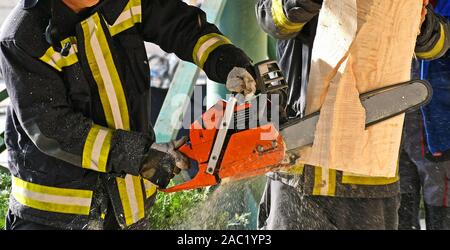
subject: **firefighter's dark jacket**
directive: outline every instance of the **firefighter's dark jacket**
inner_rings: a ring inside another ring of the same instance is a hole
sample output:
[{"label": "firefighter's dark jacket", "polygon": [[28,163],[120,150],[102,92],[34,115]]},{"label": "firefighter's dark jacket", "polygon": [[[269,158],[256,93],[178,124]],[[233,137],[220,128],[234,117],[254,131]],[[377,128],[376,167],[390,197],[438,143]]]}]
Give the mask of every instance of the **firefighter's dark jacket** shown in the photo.
[{"label": "firefighter's dark jacket", "polygon": [[[293,118],[303,115],[306,105],[306,92],[311,61],[311,54],[317,27],[319,13],[322,2],[321,0],[309,0],[305,1],[291,0],[257,0],[256,10],[259,23],[262,29],[278,40],[278,46],[277,53],[278,61],[286,77],[289,84],[288,115]],[[311,166],[300,166],[293,169],[290,174],[282,173],[273,173],[269,177],[279,179],[287,184],[298,188],[307,195],[331,196],[361,198],[376,198],[393,196],[399,193],[398,178],[369,178],[333,170],[327,170]],[[434,13],[432,8],[428,7],[428,13],[417,40],[416,51],[417,57],[430,60],[443,56],[450,46],[450,24],[448,20]]]},{"label": "firefighter's dark jacket", "polygon": [[25,220],[66,229],[101,228],[102,222],[109,210],[108,203],[112,204],[117,220],[122,227],[130,226],[143,219],[154,200],[156,190],[155,186],[139,177],[139,169],[154,140],[153,132],[149,122],[149,67],[143,41],[154,42],[167,52],[173,52],[183,60],[196,63],[214,81],[225,82],[228,72],[235,66],[247,67],[250,62],[243,52],[237,48],[213,25],[206,22],[205,13],[178,0],[105,0],[90,10],[75,14],[59,1],[41,0],[35,7],[26,10],[18,6],[14,9],[3,26],[0,41],[0,64],[11,102],[7,112],[6,131],[6,141],[9,158],[9,167],[13,177],[10,208],[13,213]]}]

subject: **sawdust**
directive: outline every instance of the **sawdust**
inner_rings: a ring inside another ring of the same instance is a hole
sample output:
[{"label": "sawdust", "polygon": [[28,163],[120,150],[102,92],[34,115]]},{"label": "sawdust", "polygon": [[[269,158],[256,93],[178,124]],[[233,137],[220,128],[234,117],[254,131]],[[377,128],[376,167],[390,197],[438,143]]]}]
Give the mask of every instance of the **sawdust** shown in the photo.
[{"label": "sawdust", "polygon": [[265,177],[260,177],[246,180],[223,183],[217,187],[215,189],[205,202],[199,204],[189,212],[190,215],[179,225],[177,229],[184,230],[237,230],[256,229],[257,207],[261,197],[265,181]]}]

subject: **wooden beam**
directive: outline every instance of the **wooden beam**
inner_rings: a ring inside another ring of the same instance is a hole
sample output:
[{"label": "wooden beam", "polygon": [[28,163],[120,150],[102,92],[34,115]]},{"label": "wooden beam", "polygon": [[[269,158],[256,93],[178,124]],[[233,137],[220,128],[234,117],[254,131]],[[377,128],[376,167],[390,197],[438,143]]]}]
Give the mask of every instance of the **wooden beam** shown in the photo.
[{"label": "wooden beam", "polygon": [[308,99],[307,113],[321,111],[320,119],[318,123],[313,147],[302,150],[302,162],[311,165],[340,170],[356,174],[370,176],[393,177],[397,174],[398,158],[404,118],[404,114],[369,128],[365,130],[365,111],[359,100],[359,95],[372,90],[410,80],[411,62],[414,55],[415,42],[419,31],[422,0],[325,0],[320,16],[319,25],[313,52],[312,67],[308,92]]}]

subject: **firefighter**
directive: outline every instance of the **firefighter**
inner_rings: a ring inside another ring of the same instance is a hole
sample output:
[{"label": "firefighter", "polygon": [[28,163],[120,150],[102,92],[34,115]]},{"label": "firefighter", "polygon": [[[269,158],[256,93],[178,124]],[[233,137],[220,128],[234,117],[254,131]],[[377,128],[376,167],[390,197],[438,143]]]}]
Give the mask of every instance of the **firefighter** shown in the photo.
[{"label": "firefighter", "polygon": [[[258,221],[260,229],[394,229],[398,228],[399,186],[399,178],[370,178],[334,170],[311,166],[299,166],[292,169],[289,173],[281,172],[269,174],[265,192],[261,201]],[[256,7],[258,19],[261,26],[268,34],[278,39],[278,47],[277,54],[279,63],[285,74],[289,85],[289,101],[288,114],[290,118],[300,117],[304,115],[305,107],[306,89],[311,62],[311,56],[318,20],[318,14],[322,5],[322,0],[258,0]],[[422,16],[423,23],[416,49],[418,56],[426,55],[432,58],[442,56],[449,47],[449,40],[436,38],[443,37],[450,31],[448,23],[441,20],[437,15],[425,8],[425,1]]]},{"label": "firefighter", "polygon": [[[450,55],[448,51],[444,56],[436,60],[431,61],[433,54],[421,57],[426,60],[414,60],[414,78],[420,78],[428,80],[433,87],[434,95],[430,103],[419,111],[407,114],[405,124],[403,149],[400,160],[400,169],[401,205],[399,211],[399,229],[421,229],[419,213],[422,194],[424,202],[426,229],[431,230],[450,230],[450,193],[449,189],[450,183],[450,164],[449,160],[450,144],[450,134],[448,128],[450,124],[450,114],[448,106],[449,95],[448,86],[450,78]],[[429,1],[435,6],[434,11],[444,17],[443,22],[447,22],[450,15],[450,1]],[[440,35],[439,39],[448,39]]]},{"label": "firefighter", "polygon": [[12,174],[12,193],[6,223],[8,229],[148,229],[146,216],[155,199],[157,188],[164,188],[178,171],[188,167],[186,159],[177,149],[177,143],[157,144],[149,120],[149,67],[143,41],[156,43],[167,52],[173,52],[182,60],[193,62],[205,71],[210,79],[224,83],[231,80],[232,89],[250,94],[254,91],[255,85],[253,77],[246,69],[251,67],[251,62],[244,52],[233,45],[214,25],[207,23],[205,13],[178,0],[21,0],[20,4],[13,10],[3,27],[0,39],[0,63],[11,101],[7,114],[6,129],[6,141],[9,157],[9,168]]}]

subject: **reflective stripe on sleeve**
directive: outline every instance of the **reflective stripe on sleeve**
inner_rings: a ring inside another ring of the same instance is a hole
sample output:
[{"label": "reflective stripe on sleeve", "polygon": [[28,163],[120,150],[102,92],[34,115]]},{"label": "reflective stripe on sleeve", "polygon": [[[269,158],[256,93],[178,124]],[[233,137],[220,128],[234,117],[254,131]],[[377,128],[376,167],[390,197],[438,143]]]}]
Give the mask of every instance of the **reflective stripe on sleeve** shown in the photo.
[{"label": "reflective stripe on sleeve", "polygon": [[70,214],[89,215],[93,192],[89,190],[70,189],[50,187],[31,183],[20,179],[16,177],[12,177],[12,195],[17,201],[23,205],[36,209],[51,212]]},{"label": "reflective stripe on sleeve", "polygon": [[278,30],[282,35],[286,35],[296,33],[300,31],[301,31],[305,24],[303,23],[294,23],[290,21],[289,21],[284,12],[282,0],[272,0],[272,17],[275,25]]},{"label": "reflective stripe on sleeve", "polygon": [[304,172],[304,168],[305,168],[304,164],[299,164],[291,167],[280,169],[278,172],[285,174],[294,175],[302,175]]},{"label": "reflective stripe on sleeve", "polygon": [[82,162],[82,167],[88,169],[104,173],[107,172],[107,163],[110,147],[111,146],[112,132],[111,130],[94,124],[91,129],[89,133],[84,146]]},{"label": "reflective stripe on sleeve", "polygon": [[108,126],[110,128],[129,130],[130,128],[128,108],[122,84],[113,59],[106,36],[102,27],[98,13],[97,13],[81,23],[84,33],[86,50],[86,54],[88,59],[90,68],[97,85]]},{"label": "reflective stripe on sleeve", "polygon": [[72,45],[67,56],[63,56],[58,52],[57,52],[51,47],[47,50],[43,56],[39,58],[39,59],[52,67],[58,71],[61,72],[63,68],[71,66],[76,63],[78,62],[77,51],[76,40],[73,36],[62,41],[61,43],[63,46],[67,43],[70,42]]},{"label": "reflective stripe on sleeve", "polygon": [[440,37],[438,41],[434,47],[429,51],[416,53],[417,57],[422,58],[420,59],[430,60],[436,57],[441,54],[444,48],[446,37],[444,26],[441,23],[440,25]]},{"label": "reflective stripe on sleeve", "polygon": [[109,26],[109,29],[112,37],[132,27],[137,23],[141,23],[142,21],[142,13],[141,0],[130,0],[123,11],[113,25]]},{"label": "reflective stripe on sleeve", "polygon": [[157,190],[157,186],[152,183],[149,181],[145,179],[142,181],[144,181],[144,185],[146,192],[146,198],[149,198],[155,194]]},{"label": "reflective stripe on sleeve", "polygon": [[144,199],[141,182],[141,178],[136,176],[126,175],[126,178],[116,178],[117,183],[118,185],[119,193],[122,203],[126,225],[128,226],[133,224],[137,222],[145,217],[144,203]]},{"label": "reflective stripe on sleeve", "polygon": [[222,45],[231,44],[231,41],[226,37],[222,35],[216,33],[212,33],[203,36],[198,40],[194,48],[193,53],[193,60],[195,64],[199,67],[203,69],[204,65],[206,62],[211,52],[215,50],[217,48]]}]

